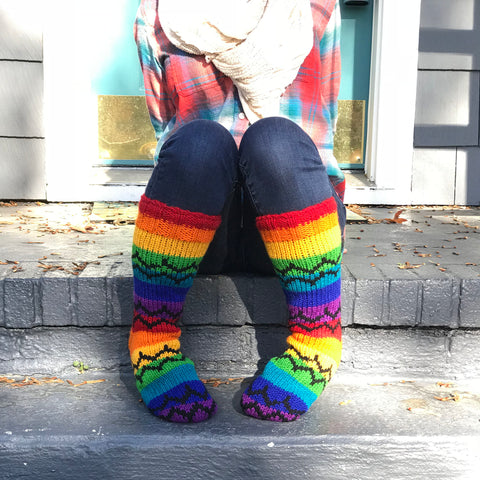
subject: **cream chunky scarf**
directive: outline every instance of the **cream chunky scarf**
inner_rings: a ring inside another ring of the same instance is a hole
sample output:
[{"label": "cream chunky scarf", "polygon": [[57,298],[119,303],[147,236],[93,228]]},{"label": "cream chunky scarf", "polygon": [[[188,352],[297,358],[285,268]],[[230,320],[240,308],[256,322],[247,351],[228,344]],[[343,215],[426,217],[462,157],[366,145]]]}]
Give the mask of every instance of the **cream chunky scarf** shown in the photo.
[{"label": "cream chunky scarf", "polygon": [[293,82],[303,61],[313,46],[313,25],[310,0],[174,0],[168,1],[158,0],[158,14],[163,30],[171,42],[182,50],[195,55],[205,55],[206,60],[213,63],[221,72],[231,78],[238,90],[245,114],[252,123],[261,118],[278,115],[281,96],[289,84]]}]

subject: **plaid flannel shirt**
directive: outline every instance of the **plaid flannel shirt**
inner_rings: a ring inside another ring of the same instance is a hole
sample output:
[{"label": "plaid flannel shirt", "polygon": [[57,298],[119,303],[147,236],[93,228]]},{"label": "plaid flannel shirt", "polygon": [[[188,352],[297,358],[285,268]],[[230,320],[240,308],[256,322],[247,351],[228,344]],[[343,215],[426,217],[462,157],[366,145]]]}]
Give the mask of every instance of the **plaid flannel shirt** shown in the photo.
[{"label": "plaid flannel shirt", "polygon": [[[163,143],[177,128],[194,119],[210,119],[218,122],[229,130],[238,144],[249,125],[242,108],[236,89],[231,80],[215,68],[212,63],[207,63],[203,56],[192,55],[180,50],[169,41],[162,29],[157,13],[157,0],[141,0],[134,27],[134,33],[144,78],[146,101],[158,143],[157,154]],[[338,0],[311,0],[314,28],[314,42],[312,50],[303,63],[294,82],[288,87],[281,98],[280,115],[290,119],[299,125],[312,139],[316,145],[335,191],[343,201],[345,186],[344,176],[333,154],[333,138],[337,114],[337,100],[341,76],[340,46],[340,12]]]}]

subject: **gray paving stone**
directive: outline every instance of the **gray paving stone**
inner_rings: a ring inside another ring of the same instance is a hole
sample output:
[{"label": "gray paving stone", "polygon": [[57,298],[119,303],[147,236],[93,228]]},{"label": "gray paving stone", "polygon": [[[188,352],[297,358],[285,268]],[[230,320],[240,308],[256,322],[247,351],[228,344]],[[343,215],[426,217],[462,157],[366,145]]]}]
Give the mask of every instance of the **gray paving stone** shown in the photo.
[{"label": "gray paving stone", "polygon": [[108,316],[107,297],[108,293],[107,284],[107,279],[112,267],[111,264],[100,263],[98,264],[92,263],[87,265],[77,278],[73,285],[72,294],[72,302],[74,306],[74,315],[76,319],[76,324],[84,326],[105,326],[108,322]]},{"label": "gray paving stone", "polygon": [[461,284],[460,299],[459,326],[466,328],[480,328],[480,278],[474,279],[464,279]]},{"label": "gray paving stone", "polygon": [[393,326],[414,326],[419,323],[421,307],[421,283],[417,281],[391,280],[389,284],[388,296],[385,307],[388,311],[388,318],[384,325]]},{"label": "gray paving stone", "polygon": [[27,278],[15,278],[9,277],[4,279],[3,285],[4,299],[4,323],[7,328],[31,328],[42,324],[42,319],[41,306],[39,300],[39,286],[38,281]]},{"label": "gray paving stone", "polygon": [[385,320],[384,304],[386,295],[388,294],[388,285],[383,276],[379,270],[370,266],[362,265],[349,265],[349,269],[353,276],[356,280],[353,319],[354,324],[365,325],[380,325],[384,324]]},{"label": "gray paving stone", "polygon": [[428,279],[423,282],[423,290],[422,295],[423,299],[420,325],[425,326],[446,326],[455,329],[458,325],[458,312],[460,285],[457,279],[448,278],[443,279]]},{"label": "gray paving stone", "polygon": [[72,287],[77,279],[66,277],[62,272],[52,272],[46,274],[40,283],[40,291],[42,314],[42,324],[45,326],[63,326],[76,325],[77,321],[73,296]]}]

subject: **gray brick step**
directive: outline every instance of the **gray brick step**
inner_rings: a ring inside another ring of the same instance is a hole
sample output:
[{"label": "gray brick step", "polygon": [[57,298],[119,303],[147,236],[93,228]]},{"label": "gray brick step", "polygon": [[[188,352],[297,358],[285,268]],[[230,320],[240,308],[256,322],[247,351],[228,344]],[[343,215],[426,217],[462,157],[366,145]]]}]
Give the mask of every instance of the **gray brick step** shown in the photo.
[{"label": "gray brick step", "polygon": [[[422,277],[417,273],[397,271],[397,267],[388,266],[368,271],[361,265],[346,263],[342,268],[342,325],[366,325],[386,327],[420,326],[425,327],[480,328],[480,276],[468,266],[456,276],[446,274],[439,278],[433,267],[423,266]],[[100,265],[89,265],[77,276],[56,272],[40,275],[37,265],[24,263],[23,270],[15,274],[4,268],[0,284],[0,328],[30,328],[40,326],[98,326],[129,325],[132,317],[132,302],[133,280],[129,261],[126,257],[124,262],[104,263]],[[185,310],[185,324],[206,324],[239,325],[251,322],[271,324],[286,320],[286,307],[283,293],[276,278],[238,274],[230,276],[197,276],[187,299]],[[454,271],[456,266],[451,266],[449,271]]]},{"label": "gray brick step", "polygon": [[[480,389],[478,383],[460,382],[447,388],[436,385],[437,378],[405,382],[390,378],[337,376],[307,414],[297,422],[278,424],[252,419],[243,415],[239,408],[239,399],[247,381],[208,387],[219,406],[217,415],[207,422],[195,425],[180,425],[163,422],[149,414],[141,403],[131,375],[88,374],[64,377],[75,383],[88,379],[105,379],[105,382],[73,387],[66,383],[33,385],[15,388],[0,383],[0,409],[2,416],[0,431],[1,479],[10,480],[22,478],[75,480],[156,478],[181,480],[230,478],[275,479],[291,478],[364,479],[409,479],[436,480],[440,478],[477,479],[480,459]],[[459,401],[438,401],[435,397],[443,398],[458,394]]]}]

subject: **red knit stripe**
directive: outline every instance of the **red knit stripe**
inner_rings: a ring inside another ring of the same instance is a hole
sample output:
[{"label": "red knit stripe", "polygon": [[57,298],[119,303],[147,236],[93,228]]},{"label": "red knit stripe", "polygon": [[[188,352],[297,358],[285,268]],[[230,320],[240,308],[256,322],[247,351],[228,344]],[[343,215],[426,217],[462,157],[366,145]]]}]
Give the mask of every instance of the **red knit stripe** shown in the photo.
[{"label": "red knit stripe", "polygon": [[[161,333],[177,333],[181,330],[178,326],[166,322],[162,323],[152,326],[148,326],[143,322],[139,320],[134,320],[132,327],[132,332],[146,331],[154,333],[160,332]],[[144,317],[146,321],[149,321],[150,325],[153,325],[155,321],[158,321],[158,319],[151,317]]]},{"label": "red knit stripe", "polygon": [[281,214],[260,216],[256,218],[257,227],[261,230],[273,230],[285,228],[293,228],[301,224],[306,224],[316,220],[323,216],[330,214],[336,210],[337,206],[334,198],[331,197],[320,203],[313,205],[302,210],[289,212]]},{"label": "red knit stripe", "polygon": [[325,337],[335,338],[341,342],[342,334],[340,326],[333,332],[328,328],[324,326],[316,329],[309,332],[297,325],[292,325],[294,326],[290,326],[290,331],[293,333],[298,333],[314,338],[327,338]]},{"label": "red knit stripe", "polygon": [[139,205],[139,211],[150,217],[158,219],[163,219],[178,225],[186,225],[200,229],[209,230],[216,230],[221,222],[221,215],[216,216],[204,214],[200,212],[193,212],[176,207],[169,206],[164,203],[154,199],[150,199],[144,195],[142,195]]}]

